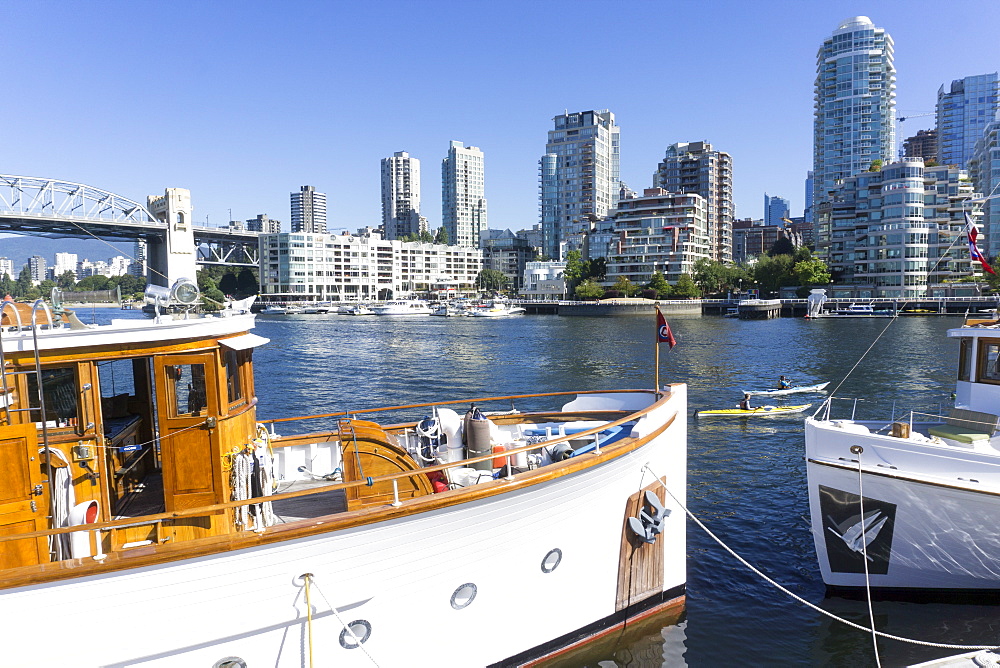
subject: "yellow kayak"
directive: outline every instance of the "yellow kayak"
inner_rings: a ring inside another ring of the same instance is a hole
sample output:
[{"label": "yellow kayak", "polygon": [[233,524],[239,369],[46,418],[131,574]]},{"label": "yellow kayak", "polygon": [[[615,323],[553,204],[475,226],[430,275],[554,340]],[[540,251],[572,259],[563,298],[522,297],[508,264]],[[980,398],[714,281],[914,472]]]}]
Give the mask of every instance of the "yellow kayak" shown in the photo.
[{"label": "yellow kayak", "polygon": [[764,416],[800,413],[810,408],[812,404],[803,404],[805,405],[782,406],[762,406],[746,410],[737,408],[735,409],[724,409],[706,410],[698,411],[695,415],[699,417],[704,416],[748,417],[753,416]]}]

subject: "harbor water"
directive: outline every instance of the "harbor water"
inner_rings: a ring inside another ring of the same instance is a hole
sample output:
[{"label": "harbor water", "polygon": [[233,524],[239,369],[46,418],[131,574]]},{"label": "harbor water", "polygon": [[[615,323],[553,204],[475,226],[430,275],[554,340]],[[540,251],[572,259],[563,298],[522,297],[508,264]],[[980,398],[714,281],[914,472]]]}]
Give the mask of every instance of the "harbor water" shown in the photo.
[{"label": "harbor water", "polygon": [[[591,317],[527,316],[507,318],[355,317],[332,315],[258,316],[256,332],[272,341],[255,351],[259,419],[264,419],[456,398],[600,388],[644,388],[652,386],[655,325],[653,316]],[[671,350],[661,346],[660,383],[683,382],[689,385],[689,410],[737,407],[742,390],[774,388],[781,373],[802,385],[830,380],[837,395],[833,416],[905,417],[910,409],[939,414],[950,406],[957,364],[957,343],[943,334],[962,323],[961,317],[783,319],[760,321],[688,316],[669,319],[678,344]],[[809,526],[801,415],[762,418],[691,418],[689,433],[688,507],[730,548],[797,595],[842,618],[868,625],[866,602],[825,596]],[[687,612],[681,624],[647,629],[572,665],[609,666],[826,666],[875,666],[871,636],[823,616],[763,582],[689,520]],[[875,624],[883,632],[936,643],[1000,644],[1000,605],[875,601]],[[902,666],[959,652],[879,640],[882,666]],[[754,397],[755,404],[817,404],[824,395]]]}]

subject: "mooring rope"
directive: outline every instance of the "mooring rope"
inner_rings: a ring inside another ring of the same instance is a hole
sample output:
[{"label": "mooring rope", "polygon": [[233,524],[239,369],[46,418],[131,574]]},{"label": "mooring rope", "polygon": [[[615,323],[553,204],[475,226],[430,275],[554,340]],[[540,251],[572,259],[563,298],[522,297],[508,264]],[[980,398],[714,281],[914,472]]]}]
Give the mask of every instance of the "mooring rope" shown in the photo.
[{"label": "mooring rope", "polygon": [[829,618],[861,631],[870,632],[879,637],[922,646],[946,649],[967,650],[982,650],[999,649],[1000,645],[959,645],[924,641],[898,636],[875,630],[845,619],[823,609],[799,596],[765,574],[737,553],[716,535],[683,504],[677,498],[667,486],[652,470],[648,464],[643,467],[649,471],[675,503],[680,507],[691,520],[726,551],[752,572],[777,589],[807,607]]},{"label": "mooring rope", "polygon": [[860,456],[863,449],[859,446],[852,446],[852,452],[857,447],[858,465],[859,493],[859,502],[861,529],[862,552],[865,578],[865,585],[867,604],[872,635],[873,650],[877,668],[881,668],[880,656],[878,649],[874,615],[873,611],[867,548],[864,502],[863,491],[861,458]]},{"label": "mooring rope", "polygon": [[354,632],[350,625],[346,624],[340,616],[336,608],[330,603],[312,574],[303,575],[304,579],[308,575],[309,580],[311,580],[317,591],[320,595],[338,621],[357,644],[357,648],[362,650],[376,668],[380,665],[375,660],[364,645],[362,640]]}]

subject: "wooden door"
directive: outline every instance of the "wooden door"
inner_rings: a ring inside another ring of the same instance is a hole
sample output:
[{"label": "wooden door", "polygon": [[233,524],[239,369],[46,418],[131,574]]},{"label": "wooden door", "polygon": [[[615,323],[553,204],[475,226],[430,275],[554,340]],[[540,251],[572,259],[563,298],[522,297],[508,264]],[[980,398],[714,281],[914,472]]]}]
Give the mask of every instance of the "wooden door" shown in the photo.
[{"label": "wooden door", "polygon": [[[4,471],[0,478],[0,537],[43,530],[47,529],[48,501],[48,491],[42,473],[38,448],[36,426],[32,423],[0,427],[0,467]],[[0,542],[0,569],[49,562],[48,540],[42,537]]]},{"label": "wooden door", "polygon": [[223,501],[221,487],[221,463],[214,443],[218,430],[210,427],[207,421],[217,419],[219,414],[216,363],[213,354],[187,354],[155,357],[155,378],[165,505],[167,511],[187,509],[208,505]]}]

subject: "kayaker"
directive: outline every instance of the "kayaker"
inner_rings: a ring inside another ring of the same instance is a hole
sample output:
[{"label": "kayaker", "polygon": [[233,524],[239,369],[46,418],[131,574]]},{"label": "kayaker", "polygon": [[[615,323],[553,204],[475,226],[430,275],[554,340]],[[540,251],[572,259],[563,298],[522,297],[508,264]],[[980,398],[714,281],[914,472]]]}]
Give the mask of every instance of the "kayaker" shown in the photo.
[{"label": "kayaker", "polygon": [[782,374],[779,379],[779,389],[788,389],[791,385],[791,381]]},{"label": "kayaker", "polygon": [[750,401],[750,394],[745,394],[739,405],[740,409],[745,410],[753,410]]}]

